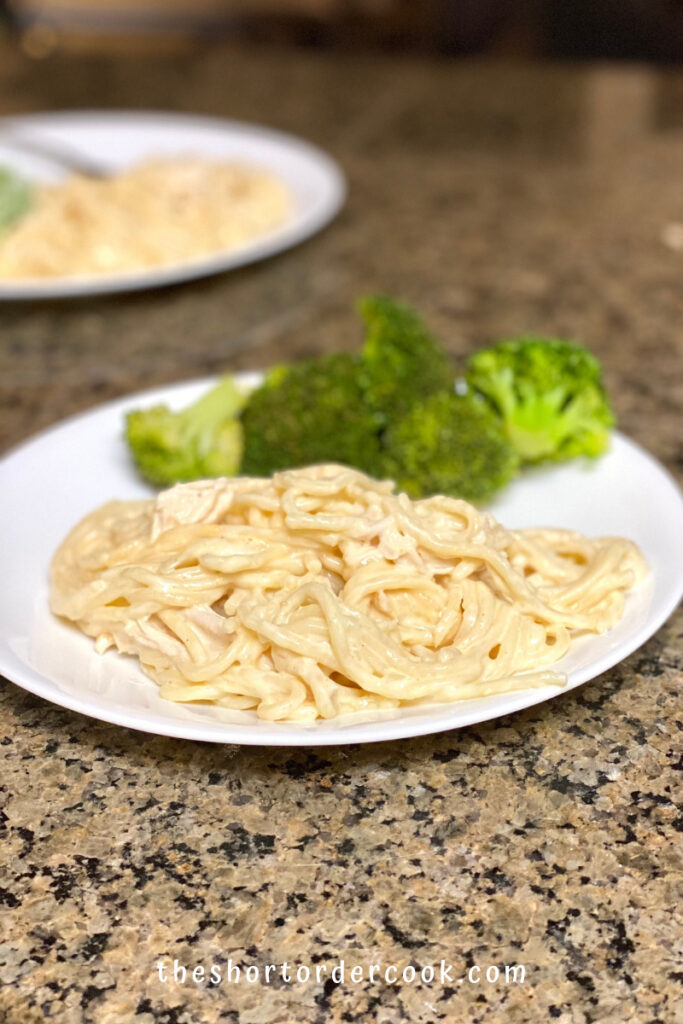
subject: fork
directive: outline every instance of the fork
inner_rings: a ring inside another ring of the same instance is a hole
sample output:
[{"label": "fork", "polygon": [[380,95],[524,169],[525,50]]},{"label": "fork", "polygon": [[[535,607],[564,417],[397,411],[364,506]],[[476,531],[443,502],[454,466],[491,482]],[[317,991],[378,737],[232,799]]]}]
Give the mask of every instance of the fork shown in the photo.
[{"label": "fork", "polygon": [[90,178],[103,179],[111,176],[113,171],[109,168],[65,144],[41,140],[25,136],[9,127],[0,125],[0,143],[24,152],[45,158],[68,170]]}]

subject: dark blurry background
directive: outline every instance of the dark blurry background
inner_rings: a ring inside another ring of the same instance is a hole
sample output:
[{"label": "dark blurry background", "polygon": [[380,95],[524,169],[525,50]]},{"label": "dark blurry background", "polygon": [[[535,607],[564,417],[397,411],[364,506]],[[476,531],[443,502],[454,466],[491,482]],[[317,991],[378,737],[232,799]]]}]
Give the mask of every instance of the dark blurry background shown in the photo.
[{"label": "dark blurry background", "polygon": [[0,15],[4,32],[14,33],[26,52],[38,57],[59,48],[86,51],[177,48],[228,40],[287,44],[318,48],[408,50],[455,55],[486,52],[522,56],[635,59],[675,63],[683,61],[683,0],[0,0]]}]

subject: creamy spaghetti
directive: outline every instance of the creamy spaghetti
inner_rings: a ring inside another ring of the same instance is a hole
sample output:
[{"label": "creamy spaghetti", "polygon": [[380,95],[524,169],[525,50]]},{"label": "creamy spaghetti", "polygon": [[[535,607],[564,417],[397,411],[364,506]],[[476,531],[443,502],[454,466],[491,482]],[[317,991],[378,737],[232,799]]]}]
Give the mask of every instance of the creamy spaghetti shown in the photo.
[{"label": "creamy spaghetti", "polygon": [[34,206],[0,238],[0,278],[37,278],[123,272],[184,262],[236,247],[281,225],[292,213],[292,199],[285,185],[270,173],[250,167],[189,157],[151,160],[105,180],[75,175],[58,184],[36,188]]},{"label": "creamy spaghetti", "polygon": [[261,719],[302,722],[363,710],[462,699],[564,681],[548,668],[565,654],[574,636],[607,631],[622,616],[624,593],[646,574],[645,562],[633,542],[619,538],[593,539],[562,529],[507,530],[465,501],[439,496],[417,501],[393,492],[392,482],[379,482],[345,466],[325,465],[277,473],[272,479],[226,478],[178,485],[149,500],[108,503],[85,518],[57,550],[51,572],[51,609],[94,638],[99,653],[111,648],[134,655],[168,700],[255,710]]}]

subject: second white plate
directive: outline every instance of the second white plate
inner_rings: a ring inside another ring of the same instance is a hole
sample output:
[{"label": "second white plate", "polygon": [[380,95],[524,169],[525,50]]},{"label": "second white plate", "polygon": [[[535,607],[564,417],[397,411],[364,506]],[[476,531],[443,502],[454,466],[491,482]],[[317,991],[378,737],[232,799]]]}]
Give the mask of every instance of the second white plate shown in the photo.
[{"label": "second white plate", "polygon": [[0,300],[56,298],[145,289],[206,276],[252,263],[287,249],[316,233],[336,215],[346,196],[345,178],[338,165],[318,148],[298,138],[256,125],[205,117],[160,112],[82,111],[0,118],[0,166],[8,166],[34,181],[53,181],[64,175],[53,161],[23,150],[10,141],[12,137],[84,156],[115,172],[151,156],[192,156],[246,163],[267,171],[280,178],[293,197],[294,208],[291,218],[282,226],[241,246],[184,263],[117,274],[0,281]]},{"label": "second white plate", "polygon": [[[202,380],[119,399],[57,425],[18,448],[0,462],[0,671],[20,686],[59,705],[108,722],[165,735],[208,741],[248,744],[307,746],[386,740],[452,729],[494,718],[557,696],[563,689],[536,689],[451,704],[398,710],[371,717],[357,716],[305,725],[259,722],[253,713],[171,703],[160,698],[156,685],[143,675],[135,660],[112,653],[97,655],[90,640],[50,615],[47,600],[47,574],[53,552],[71,527],[89,511],[111,498],[134,499],[153,493],[137,476],[122,438],[123,415],[128,409],[162,401],[179,408],[197,398],[212,381]],[[629,595],[623,620],[607,634],[579,640],[557,667],[568,674],[568,689],[594,678],[627,656],[649,638],[672,612],[683,592],[683,499],[668,473],[644,450],[617,432],[609,453],[592,464],[576,462],[525,473],[507,489],[490,510],[507,528],[554,525],[573,528],[590,535],[619,534],[633,539],[641,548],[653,572],[648,582]],[[242,375],[246,387],[257,382],[257,375]]]}]

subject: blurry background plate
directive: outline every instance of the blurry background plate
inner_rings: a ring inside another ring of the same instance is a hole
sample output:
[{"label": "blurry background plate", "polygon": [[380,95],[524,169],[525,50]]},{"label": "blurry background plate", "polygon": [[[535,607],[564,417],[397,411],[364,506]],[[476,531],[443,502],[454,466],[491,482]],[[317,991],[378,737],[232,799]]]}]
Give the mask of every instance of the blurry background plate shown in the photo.
[{"label": "blurry background plate", "polygon": [[[213,381],[205,380],[159,389],[115,400],[49,429],[0,460],[0,580],[0,673],[29,691],[60,705],[105,721],[154,733],[207,741],[271,745],[322,745],[385,740],[447,730],[498,717],[567,692],[557,688],[534,689],[448,704],[408,708],[300,725],[259,721],[254,713],[170,702],[159,698],[157,686],[142,673],[135,659],[114,654],[96,655],[91,640],[49,614],[47,595],[48,568],[55,548],[80,518],[108,499],[137,499],[154,493],[136,474],[122,436],[123,415],[129,409],[162,401],[178,409],[197,398]],[[650,637],[673,611],[683,591],[683,498],[665,469],[640,447],[615,431],[610,452],[591,464],[578,461],[522,473],[489,509],[507,528],[559,525],[593,535],[618,534],[634,539],[643,550],[653,574],[646,583],[628,596],[624,618],[607,635],[580,638],[556,667],[568,674],[568,689],[590,680],[622,660]],[[245,387],[258,383],[258,374],[240,375]]]},{"label": "blurry background plate", "polygon": [[66,297],[145,289],[202,277],[249,264],[292,247],[320,230],[338,213],[346,194],[345,179],[338,165],[318,148],[293,136],[256,125],[211,118],[159,112],[129,112],[81,111],[0,118],[0,163],[36,181],[55,182],[68,173],[56,162],[11,142],[22,138],[44,147],[81,155],[114,173],[152,156],[196,156],[253,165],[278,177],[293,196],[293,215],[281,226],[241,246],[177,264],[122,273],[53,278],[0,280],[0,299],[11,300]]}]

